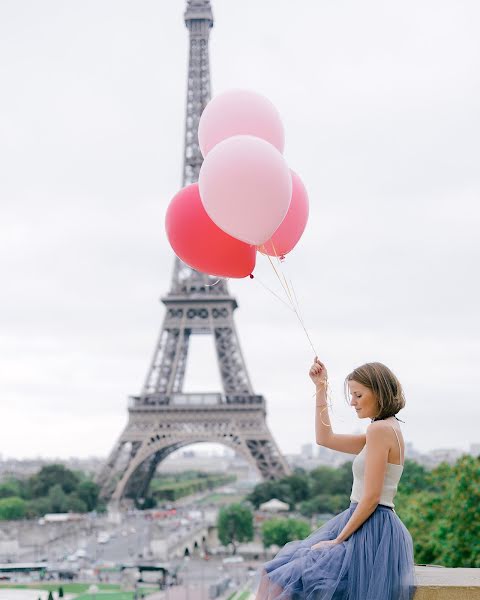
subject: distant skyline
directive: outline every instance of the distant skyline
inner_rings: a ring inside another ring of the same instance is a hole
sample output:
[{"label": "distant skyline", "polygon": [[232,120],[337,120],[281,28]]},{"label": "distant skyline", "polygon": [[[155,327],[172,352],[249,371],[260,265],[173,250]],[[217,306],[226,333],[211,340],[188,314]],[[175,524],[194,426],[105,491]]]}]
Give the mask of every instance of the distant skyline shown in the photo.
[{"label": "distant skyline", "polygon": [[[332,421],[335,432],[365,431],[369,421],[359,419],[343,398],[343,380],[358,364],[380,360],[395,372],[404,386],[408,405],[398,414],[404,438],[421,451],[480,443],[477,373],[480,354],[480,243],[480,79],[479,2],[419,0],[395,5],[376,0],[365,3],[270,0],[211,0],[216,24],[211,33],[210,56],[213,93],[238,86],[264,93],[278,108],[285,126],[287,163],[302,177],[310,196],[310,218],[303,238],[283,266],[292,279],[310,337],[329,371],[334,407]],[[3,283],[0,298],[0,453],[5,457],[106,457],[127,421],[127,396],[140,392],[165,311],[157,299],[169,290],[174,257],[163,230],[166,207],[181,183],[188,46],[188,33],[183,22],[184,1],[163,3],[151,0],[136,4],[124,0],[72,3],[5,0],[0,6],[0,67],[3,89],[0,99],[0,273]],[[314,353],[295,315],[260,285],[260,280],[281,294],[268,263],[259,255],[254,278],[228,282],[240,306],[234,318],[255,392],[266,396],[269,427],[283,452],[292,453],[313,440],[314,398],[308,372]],[[187,369],[187,391],[217,391],[220,383],[211,339],[194,339]]]},{"label": "distant skyline", "polygon": [[[217,444],[197,443],[177,450],[171,454],[168,458],[180,458],[183,454],[193,450],[195,456],[202,458],[209,457],[217,457],[232,456],[236,454],[227,447]],[[0,454],[0,462],[12,461],[33,461],[58,460],[62,461],[75,460],[102,460],[106,457],[102,455],[90,455],[81,457],[75,456],[44,456],[40,455],[21,458],[14,456],[5,456]],[[452,450],[457,452],[463,450],[458,447],[445,447],[433,448],[424,452],[420,452],[413,443],[413,449],[423,455],[434,452]],[[290,453],[285,453],[288,455],[301,455],[303,449],[298,447],[298,450]],[[318,449],[321,447],[312,442],[311,445]],[[407,441],[407,452],[412,443]],[[466,448],[464,452],[468,453],[472,448]],[[240,455],[240,459],[245,460]],[[316,457],[316,449],[314,455]]]}]

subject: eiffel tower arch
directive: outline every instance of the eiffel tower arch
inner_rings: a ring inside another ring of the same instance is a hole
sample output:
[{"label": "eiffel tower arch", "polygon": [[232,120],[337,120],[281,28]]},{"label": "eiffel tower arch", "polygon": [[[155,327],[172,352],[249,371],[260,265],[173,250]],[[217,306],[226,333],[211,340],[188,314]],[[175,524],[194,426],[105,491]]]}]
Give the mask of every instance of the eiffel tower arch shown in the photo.
[{"label": "eiffel tower arch", "polygon": [[[256,469],[264,480],[278,479],[291,471],[279,450],[266,423],[266,405],[264,397],[254,393],[242,353],[233,317],[238,302],[230,294],[225,280],[219,280],[193,270],[175,257],[171,288],[161,300],[165,306],[164,320],[142,391],[139,395],[129,397],[128,423],[115,444],[98,478],[102,497],[117,502],[125,497],[134,498],[144,497],[158,465],[170,454],[181,447],[200,442],[219,443],[232,449]],[[197,136],[200,115],[210,98],[210,77],[208,47],[209,32],[214,22],[209,0],[187,0],[185,22],[189,32],[189,58],[183,176],[183,186],[196,182],[202,162]],[[213,337],[223,390],[219,393],[183,393],[183,387],[190,339],[192,335],[209,335]]]}]

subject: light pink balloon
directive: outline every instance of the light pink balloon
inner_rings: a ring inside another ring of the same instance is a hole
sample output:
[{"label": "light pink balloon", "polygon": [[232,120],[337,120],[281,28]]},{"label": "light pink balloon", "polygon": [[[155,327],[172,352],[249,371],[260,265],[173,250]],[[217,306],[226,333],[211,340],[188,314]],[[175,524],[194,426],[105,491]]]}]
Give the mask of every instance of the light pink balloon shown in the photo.
[{"label": "light pink balloon", "polygon": [[225,139],[237,135],[252,135],[263,139],[269,142],[282,152],[284,148],[284,130],[280,116],[276,108],[269,99],[257,93],[247,90],[233,89],[215,96],[206,106],[199,121],[198,134],[199,143],[202,154],[205,158],[214,146]]},{"label": "light pink balloon", "polygon": [[308,220],[309,208],[308,194],[302,181],[298,175],[293,171],[291,171],[292,183],[292,194],[290,206],[284,219],[269,241],[258,248],[260,252],[273,256],[281,256],[286,254],[292,250],[298,242],[302,235],[306,226]]},{"label": "light pink balloon", "polygon": [[202,165],[199,175],[199,189],[202,202],[208,215],[217,226],[230,235],[244,242],[254,245],[260,245],[269,239],[283,220],[289,208],[292,190],[292,180],[288,166],[283,156],[274,146],[260,138],[249,136],[233,136],[219,143],[208,153]]}]

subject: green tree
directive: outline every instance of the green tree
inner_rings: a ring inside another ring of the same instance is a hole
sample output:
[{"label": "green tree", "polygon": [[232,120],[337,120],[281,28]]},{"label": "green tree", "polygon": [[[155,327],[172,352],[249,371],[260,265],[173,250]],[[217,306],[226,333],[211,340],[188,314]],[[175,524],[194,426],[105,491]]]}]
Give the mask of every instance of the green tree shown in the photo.
[{"label": "green tree", "polygon": [[48,499],[50,504],[49,511],[55,513],[61,513],[67,511],[68,500],[66,495],[60,484],[56,484],[50,488],[48,494]]},{"label": "green tree", "polygon": [[428,490],[432,488],[431,476],[428,470],[422,465],[410,459],[406,459],[404,465],[401,478],[401,483],[398,490],[405,494],[416,493],[423,490]]},{"label": "green tree", "polygon": [[438,560],[439,554],[438,543],[432,538],[432,532],[436,529],[439,517],[444,508],[443,497],[434,492],[424,490],[414,494],[407,495],[405,501],[400,502],[400,490],[395,497],[395,509],[399,517],[407,528],[412,536],[414,549],[414,556],[416,564],[440,564]]},{"label": "green tree", "polygon": [[271,482],[267,481],[256,485],[252,491],[247,495],[246,500],[252,504],[257,510],[261,503],[271,499],[270,486]]},{"label": "green tree", "polygon": [[85,480],[80,483],[77,488],[76,492],[78,496],[86,505],[88,511],[94,510],[97,505],[99,494],[100,489],[98,485],[94,482],[90,480]]},{"label": "green tree", "polygon": [[67,512],[69,511],[79,513],[84,513],[88,511],[87,504],[79,497],[77,493],[73,493],[66,496],[66,504],[65,508]]},{"label": "green tree", "polygon": [[59,485],[64,493],[68,494],[76,490],[80,480],[76,474],[61,464],[53,464],[45,466],[36,474],[30,478],[29,482],[32,498],[34,498],[48,495],[50,489],[56,485]]},{"label": "green tree", "polygon": [[53,597],[52,593],[53,592],[49,591],[48,598],[47,600],[54,600]]},{"label": "green tree", "polygon": [[96,512],[99,513],[106,513],[107,511],[107,505],[105,501],[100,499],[99,500],[95,509]]},{"label": "green tree", "polygon": [[42,497],[31,500],[28,500],[27,503],[26,514],[27,518],[33,518],[45,515],[46,513],[51,512],[51,504],[48,497]]},{"label": "green tree", "polygon": [[61,598],[65,597],[64,596],[64,592],[63,587],[59,587],[58,593],[58,597]]},{"label": "green tree", "polygon": [[453,466],[443,462],[430,471],[425,473],[425,480],[418,484],[421,490],[407,493],[400,487],[395,500],[397,513],[413,537],[415,562],[419,564],[438,564],[448,567],[480,567],[480,526],[478,516],[478,507],[480,503],[480,474],[479,459],[464,454]]},{"label": "green tree", "polygon": [[249,541],[253,539],[254,530],[253,529],[253,515],[250,509],[246,506],[239,503],[235,503],[221,509],[217,518],[218,535],[221,542],[224,546],[232,545],[234,555],[237,549],[237,543]]},{"label": "green tree", "polygon": [[14,479],[10,479],[0,483],[0,498],[15,497],[22,497],[22,491],[21,486],[19,481]]},{"label": "green tree", "polygon": [[262,503],[274,498],[278,499],[289,504],[292,510],[296,503],[309,497],[310,491],[310,486],[309,475],[297,472],[290,476],[285,477],[277,481],[269,481],[258,484],[247,497],[247,500],[252,503],[255,508],[258,508]]},{"label": "green tree", "polygon": [[311,494],[313,497],[321,494],[325,495],[334,494],[346,494],[350,492],[353,479],[351,461],[343,464],[338,468],[323,466],[317,468],[311,471],[310,475],[312,479],[311,490]]},{"label": "green tree", "polygon": [[439,558],[444,565],[449,567],[480,568],[480,520],[479,516],[480,498],[480,457],[474,457],[464,454],[456,463],[453,469],[438,522],[437,527],[432,536],[439,550]]},{"label": "green tree", "polygon": [[289,518],[276,518],[264,522],[262,525],[262,539],[263,543],[266,548],[274,544],[278,546],[283,546],[289,541],[306,538],[310,533],[310,527],[308,523],[299,519]]},{"label": "green tree", "polygon": [[23,499],[16,497],[9,497],[0,499],[0,520],[16,520],[24,518],[26,514],[27,503]]},{"label": "green tree", "polygon": [[283,481],[290,489],[289,497],[293,500],[294,504],[295,503],[303,501],[309,498],[310,494],[310,479],[307,473],[298,470],[291,475],[284,478]]},{"label": "green tree", "polygon": [[349,504],[349,495],[345,494],[320,494],[300,504],[299,509],[302,515],[309,517],[315,514],[324,512],[329,513],[336,514],[344,510]]}]

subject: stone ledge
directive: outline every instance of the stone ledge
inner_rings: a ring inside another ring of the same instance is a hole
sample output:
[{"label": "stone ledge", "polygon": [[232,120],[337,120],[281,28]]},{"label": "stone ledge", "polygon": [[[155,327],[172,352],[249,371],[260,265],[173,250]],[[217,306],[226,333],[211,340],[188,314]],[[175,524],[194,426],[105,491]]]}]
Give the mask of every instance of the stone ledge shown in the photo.
[{"label": "stone ledge", "polygon": [[480,600],[480,569],[476,568],[447,568],[439,566],[416,566],[415,571],[417,582],[417,589],[413,600]]}]

